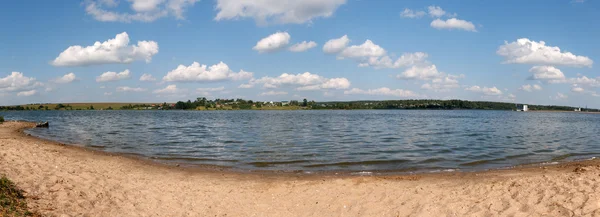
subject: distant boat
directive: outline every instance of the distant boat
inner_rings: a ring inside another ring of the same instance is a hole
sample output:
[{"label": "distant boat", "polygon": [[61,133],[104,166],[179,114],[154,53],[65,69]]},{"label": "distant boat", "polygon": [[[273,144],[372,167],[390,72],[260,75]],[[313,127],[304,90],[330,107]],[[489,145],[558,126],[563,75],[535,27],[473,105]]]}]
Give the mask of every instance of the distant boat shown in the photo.
[{"label": "distant boat", "polygon": [[49,122],[39,122],[41,123],[37,123],[36,126],[38,128],[48,128],[49,126]]}]

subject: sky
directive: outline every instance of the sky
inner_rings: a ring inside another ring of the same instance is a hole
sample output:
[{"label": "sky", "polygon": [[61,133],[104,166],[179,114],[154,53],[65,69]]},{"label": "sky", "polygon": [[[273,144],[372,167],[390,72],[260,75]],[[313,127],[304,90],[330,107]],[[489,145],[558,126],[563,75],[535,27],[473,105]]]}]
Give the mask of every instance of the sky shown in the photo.
[{"label": "sky", "polygon": [[600,58],[600,44],[599,1],[586,0],[481,1],[477,0],[446,1],[422,0],[407,1],[351,0],[85,0],[27,1],[7,0],[0,9],[0,105],[40,103],[109,102],[171,102],[198,98],[240,98],[264,101],[297,100],[334,101],[416,99],[455,99],[512,102],[516,103],[600,107],[600,78],[594,62]]}]

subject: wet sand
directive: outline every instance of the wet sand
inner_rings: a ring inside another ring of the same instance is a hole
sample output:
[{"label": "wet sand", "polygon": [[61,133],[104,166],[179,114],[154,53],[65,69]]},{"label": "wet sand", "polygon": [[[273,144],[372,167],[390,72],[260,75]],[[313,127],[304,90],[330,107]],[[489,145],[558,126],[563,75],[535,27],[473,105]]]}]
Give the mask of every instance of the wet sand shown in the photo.
[{"label": "wet sand", "polygon": [[59,144],[25,135],[20,130],[33,125],[25,122],[7,122],[0,125],[0,174],[4,174],[25,191],[30,208],[50,216],[600,216],[600,161],[596,160],[561,164],[544,167],[532,167],[482,172],[376,176],[263,174],[176,167],[133,158]]}]

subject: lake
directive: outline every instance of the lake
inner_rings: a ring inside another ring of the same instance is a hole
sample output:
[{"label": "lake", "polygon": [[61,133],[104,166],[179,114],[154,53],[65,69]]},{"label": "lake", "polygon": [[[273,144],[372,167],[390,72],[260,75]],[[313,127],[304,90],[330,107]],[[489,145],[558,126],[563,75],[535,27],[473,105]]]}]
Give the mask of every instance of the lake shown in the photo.
[{"label": "lake", "polygon": [[50,129],[33,129],[26,131],[35,136],[110,152],[132,154],[163,162],[178,163],[188,165],[202,164],[215,165],[241,170],[264,170],[317,172],[324,171],[384,171],[404,172],[467,171],[509,167],[522,164],[547,163],[593,158],[600,155],[600,115],[595,114],[573,113],[490,111],[465,110],[449,111],[427,110],[363,110],[323,111],[308,110],[304,111],[91,111],[36,111],[0,112],[8,120],[50,121]]}]

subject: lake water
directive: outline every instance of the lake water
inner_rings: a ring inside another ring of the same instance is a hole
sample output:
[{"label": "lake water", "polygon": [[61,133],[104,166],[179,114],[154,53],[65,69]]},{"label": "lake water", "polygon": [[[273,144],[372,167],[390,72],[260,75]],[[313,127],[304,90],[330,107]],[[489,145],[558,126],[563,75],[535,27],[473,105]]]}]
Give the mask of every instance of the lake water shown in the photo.
[{"label": "lake water", "polygon": [[525,164],[587,159],[600,155],[600,115],[576,113],[547,113],[496,111],[353,110],[347,111],[308,111],[212,111],[208,112],[190,111],[42,111],[0,112],[8,120],[50,121],[50,129],[32,129],[27,131],[33,135],[72,144],[91,147],[109,152],[134,154],[160,161],[185,164],[204,164],[224,166],[244,170],[274,170],[314,172],[319,171],[394,171],[398,172],[459,170],[466,171],[508,167]]}]

